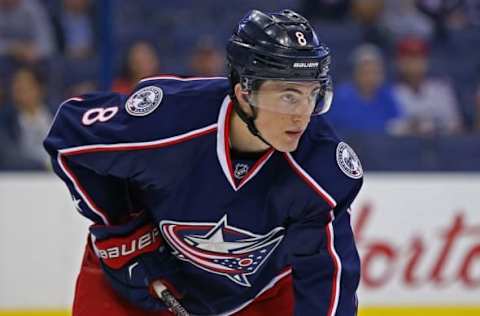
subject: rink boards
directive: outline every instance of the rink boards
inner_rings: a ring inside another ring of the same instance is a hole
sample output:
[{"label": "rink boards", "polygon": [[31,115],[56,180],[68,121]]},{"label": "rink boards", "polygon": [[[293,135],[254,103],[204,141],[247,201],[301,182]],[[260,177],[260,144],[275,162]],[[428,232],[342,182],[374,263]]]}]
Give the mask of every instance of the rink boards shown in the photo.
[{"label": "rink boards", "polygon": [[[359,298],[361,306],[360,316],[449,315],[480,315],[480,175],[449,174],[399,174],[389,173],[385,174],[370,174],[366,176],[364,189],[352,209],[352,222],[363,264]],[[88,223],[77,214],[63,185],[54,177],[42,174],[0,174],[0,248],[2,255],[0,266],[0,315],[69,315],[68,309],[72,300],[74,283],[80,260]]]}]

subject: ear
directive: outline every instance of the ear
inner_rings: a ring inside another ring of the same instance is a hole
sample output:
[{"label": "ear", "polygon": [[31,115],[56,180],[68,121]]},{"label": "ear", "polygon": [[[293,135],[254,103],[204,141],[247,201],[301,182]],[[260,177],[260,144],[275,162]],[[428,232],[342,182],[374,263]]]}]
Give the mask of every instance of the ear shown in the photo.
[{"label": "ear", "polygon": [[248,103],[247,94],[242,89],[240,83],[237,83],[234,88],[234,90],[235,96],[240,105],[243,109],[248,108],[249,108]]},{"label": "ear", "polygon": [[243,111],[249,115],[251,115],[252,111],[249,105],[248,97],[246,93],[242,90],[241,85],[237,83],[234,88],[235,97],[236,97],[238,104],[238,105]]},{"label": "ear", "polygon": [[236,99],[240,102],[243,102],[248,103],[247,100],[246,95],[242,89],[240,83],[237,83],[234,88],[234,91]]}]

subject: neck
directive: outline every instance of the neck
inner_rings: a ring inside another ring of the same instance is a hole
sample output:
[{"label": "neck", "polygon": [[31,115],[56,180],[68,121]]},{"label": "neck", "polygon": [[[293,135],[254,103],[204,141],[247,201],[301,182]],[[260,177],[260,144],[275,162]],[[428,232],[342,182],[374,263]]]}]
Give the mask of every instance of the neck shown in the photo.
[{"label": "neck", "polygon": [[268,149],[270,147],[262,141],[257,137],[252,134],[248,129],[247,125],[238,115],[234,110],[231,115],[230,134],[230,141],[232,148],[238,151],[243,152],[260,152]]}]

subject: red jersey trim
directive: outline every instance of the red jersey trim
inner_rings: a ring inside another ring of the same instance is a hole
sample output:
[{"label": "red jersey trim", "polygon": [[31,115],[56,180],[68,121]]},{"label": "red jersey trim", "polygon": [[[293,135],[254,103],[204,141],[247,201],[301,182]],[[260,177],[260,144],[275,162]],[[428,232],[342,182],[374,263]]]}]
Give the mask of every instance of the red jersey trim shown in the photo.
[{"label": "red jersey trim", "polygon": [[327,242],[327,249],[330,256],[334,265],[334,271],[332,279],[332,286],[330,299],[328,311],[326,316],[332,316],[336,314],[337,309],[340,296],[340,287],[341,273],[342,267],[341,260],[335,248],[334,241],[334,230],[333,226],[334,216],[333,210],[330,210],[330,216],[331,220],[326,228]]},{"label": "red jersey trim", "polygon": [[325,190],[305,171],[295,160],[290,153],[283,153],[286,159],[290,166],[297,175],[310,187],[319,195],[320,195],[325,202],[333,209],[337,204],[333,197]]},{"label": "red jersey trim", "polygon": [[268,149],[254,164],[238,184],[235,180],[233,168],[230,153],[230,123],[233,110],[233,103],[228,96],[224,100],[220,113],[218,122],[217,141],[217,153],[220,164],[225,175],[228,181],[234,190],[237,191],[253,178],[261,169],[266,163],[275,151],[273,148]]}]

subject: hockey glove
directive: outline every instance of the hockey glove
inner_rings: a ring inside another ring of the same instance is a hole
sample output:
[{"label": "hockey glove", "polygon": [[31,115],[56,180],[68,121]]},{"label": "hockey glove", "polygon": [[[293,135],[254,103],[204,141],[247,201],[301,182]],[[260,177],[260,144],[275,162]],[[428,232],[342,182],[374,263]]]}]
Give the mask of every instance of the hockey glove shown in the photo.
[{"label": "hockey glove", "polygon": [[117,293],[138,307],[154,311],[167,309],[166,305],[159,299],[153,290],[152,283],[159,280],[178,298],[181,294],[176,289],[172,288],[167,278],[176,271],[173,257],[166,253],[160,233],[158,228],[153,226],[146,217],[139,217],[123,225],[114,226],[92,225],[90,231],[95,252],[100,259],[102,268],[111,285]]}]

